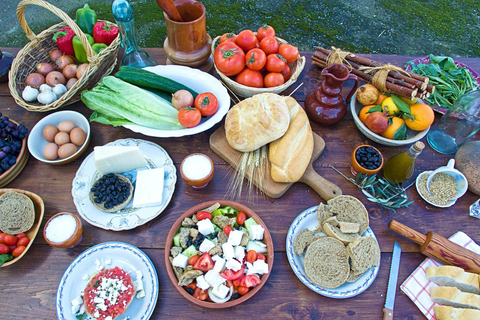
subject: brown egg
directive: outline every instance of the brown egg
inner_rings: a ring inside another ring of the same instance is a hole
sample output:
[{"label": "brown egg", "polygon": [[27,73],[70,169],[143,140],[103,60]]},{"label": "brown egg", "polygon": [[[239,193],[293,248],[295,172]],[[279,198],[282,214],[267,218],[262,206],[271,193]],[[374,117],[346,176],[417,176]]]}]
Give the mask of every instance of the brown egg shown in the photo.
[{"label": "brown egg", "polygon": [[54,160],[58,158],[58,146],[54,143],[48,143],[44,148],[43,153],[44,155],[47,160]]},{"label": "brown egg", "polygon": [[63,145],[58,149],[58,156],[63,159],[67,158],[71,156],[77,152],[77,146],[76,146],[72,143],[68,143]]},{"label": "brown egg", "polygon": [[63,132],[61,131],[55,135],[54,142],[59,146],[61,146],[65,144],[70,142],[70,137],[68,133],[67,132]]},{"label": "brown egg", "polygon": [[55,135],[59,132],[58,128],[56,126],[52,125],[48,125],[44,127],[43,132],[43,136],[46,141],[50,142],[54,142]]},{"label": "brown egg", "polygon": [[75,123],[71,121],[62,121],[58,126],[59,131],[69,133],[76,127]]},{"label": "brown egg", "polygon": [[74,128],[70,133],[70,138],[71,142],[78,146],[80,146],[84,143],[86,139],[86,135],[84,131],[80,128],[76,127],[78,128]]}]

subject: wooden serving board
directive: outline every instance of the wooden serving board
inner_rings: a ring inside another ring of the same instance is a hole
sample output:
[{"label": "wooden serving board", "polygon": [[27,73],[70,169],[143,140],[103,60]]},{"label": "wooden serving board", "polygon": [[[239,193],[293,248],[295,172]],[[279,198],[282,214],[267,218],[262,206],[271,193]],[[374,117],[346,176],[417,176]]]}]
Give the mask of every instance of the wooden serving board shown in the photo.
[{"label": "wooden serving board", "polygon": [[[328,200],[342,194],[341,188],[319,175],[313,168],[312,164],[320,155],[323,151],[325,146],[325,141],[318,135],[313,132],[314,140],[314,146],[312,158],[303,176],[299,181],[308,185],[314,189],[323,199]],[[232,148],[228,143],[226,138],[224,126],[222,126],[213,133],[210,137],[210,148],[218,155],[237,170],[242,153]],[[267,161],[266,171],[264,175],[265,179],[262,184],[266,195],[272,198],[279,198],[288,190],[293,183],[282,183],[276,182],[271,178],[269,161]],[[258,175],[254,175],[253,183],[258,187],[259,186]],[[251,180],[251,177],[247,174],[247,179]]]}]

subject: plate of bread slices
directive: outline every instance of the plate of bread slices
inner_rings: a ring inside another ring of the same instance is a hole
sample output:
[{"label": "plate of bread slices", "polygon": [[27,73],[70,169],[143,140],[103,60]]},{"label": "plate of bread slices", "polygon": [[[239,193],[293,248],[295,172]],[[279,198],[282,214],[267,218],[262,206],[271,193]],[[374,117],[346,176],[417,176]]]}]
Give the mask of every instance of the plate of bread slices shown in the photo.
[{"label": "plate of bread slices", "polygon": [[353,196],[341,195],[329,200],[326,204],[321,204],[305,210],[294,220],[287,233],[286,248],[288,260],[295,274],[307,287],[317,293],[328,297],[340,299],[353,297],[365,291],[374,282],[379,270],[381,252],[376,237],[369,225],[368,212],[362,203]]}]

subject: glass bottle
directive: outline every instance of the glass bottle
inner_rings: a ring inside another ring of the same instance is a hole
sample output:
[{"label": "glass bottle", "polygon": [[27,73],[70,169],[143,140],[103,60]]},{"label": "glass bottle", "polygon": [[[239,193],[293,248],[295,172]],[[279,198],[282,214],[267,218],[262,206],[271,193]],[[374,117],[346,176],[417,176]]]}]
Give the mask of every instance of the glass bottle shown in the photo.
[{"label": "glass bottle", "polygon": [[11,66],[13,62],[14,56],[11,54],[7,52],[2,52],[0,49],[0,83],[9,81],[8,80],[8,73],[11,68]]},{"label": "glass bottle", "polygon": [[391,181],[401,183],[408,180],[413,174],[416,157],[421,153],[425,146],[421,141],[418,141],[413,145],[405,152],[395,156],[388,159],[384,166],[383,174],[385,178]]}]

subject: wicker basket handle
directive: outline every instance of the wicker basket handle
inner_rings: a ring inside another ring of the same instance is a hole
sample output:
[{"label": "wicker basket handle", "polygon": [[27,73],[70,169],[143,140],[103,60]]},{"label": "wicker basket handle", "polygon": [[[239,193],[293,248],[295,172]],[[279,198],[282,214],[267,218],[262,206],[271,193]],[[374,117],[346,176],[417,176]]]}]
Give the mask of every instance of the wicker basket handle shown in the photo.
[{"label": "wicker basket handle", "polygon": [[37,39],[36,35],[29,27],[27,23],[24,15],[25,7],[28,5],[35,5],[40,6],[47,9],[63,20],[74,32],[78,37],[82,44],[85,49],[89,62],[93,62],[97,57],[93,50],[84,33],[72,19],[65,13],[61,10],[46,1],[38,0],[23,0],[18,4],[17,9],[17,17],[23,30],[30,41]]}]

